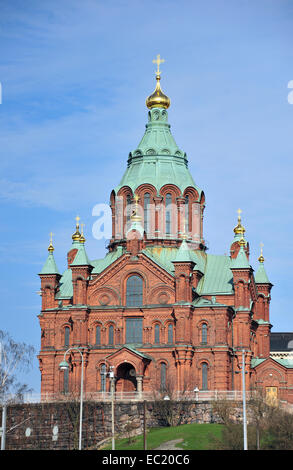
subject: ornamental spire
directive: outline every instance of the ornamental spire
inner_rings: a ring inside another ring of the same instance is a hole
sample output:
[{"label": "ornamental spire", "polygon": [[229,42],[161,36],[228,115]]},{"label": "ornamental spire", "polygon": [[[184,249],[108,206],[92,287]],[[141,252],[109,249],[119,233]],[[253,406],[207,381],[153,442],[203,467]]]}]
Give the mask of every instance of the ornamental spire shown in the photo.
[{"label": "ornamental spire", "polygon": [[240,209],[238,209],[238,224],[234,229],[235,236],[239,234],[243,236],[241,237],[244,238],[245,228],[242,226],[241,221],[241,216],[242,210]]},{"label": "ornamental spire", "polygon": [[50,234],[50,243],[48,249],[49,253],[53,253],[54,249],[52,242],[53,233],[51,231]]},{"label": "ornamental spire", "polygon": [[260,243],[261,253],[258,259],[258,260],[260,263],[264,263],[265,260],[263,256],[263,248],[264,244],[262,243]]},{"label": "ornamental spire", "polygon": [[79,223],[80,217],[78,216],[76,216],[76,230],[72,236],[73,241],[80,241],[80,237],[81,235],[79,231]]},{"label": "ornamental spire", "polygon": [[157,81],[155,90],[148,98],[147,97],[146,104],[149,109],[156,108],[162,108],[167,109],[170,105],[170,101],[169,97],[164,94],[161,89],[160,84],[161,74],[160,67],[159,69],[160,64],[165,62],[165,60],[160,58],[160,54],[158,54],[156,59],[152,60],[154,61],[152,62],[157,64],[156,77],[156,81]]}]

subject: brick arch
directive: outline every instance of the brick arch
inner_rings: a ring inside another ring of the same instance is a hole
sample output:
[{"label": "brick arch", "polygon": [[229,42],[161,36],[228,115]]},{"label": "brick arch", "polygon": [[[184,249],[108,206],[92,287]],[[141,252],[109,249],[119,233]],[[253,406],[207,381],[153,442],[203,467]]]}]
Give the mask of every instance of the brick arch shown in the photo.
[{"label": "brick arch", "polygon": [[183,197],[186,197],[188,195],[190,198],[190,202],[198,202],[199,200],[199,194],[197,190],[191,186],[190,186],[186,188],[183,193]]},{"label": "brick arch", "polygon": [[157,196],[157,191],[155,187],[151,184],[147,183],[145,183],[136,188],[135,193],[141,198],[144,194],[148,192],[153,197]]},{"label": "brick arch", "polygon": [[147,297],[147,303],[151,303],[154,304],[158,303],[160,304],[164,304],[164,302],[160,302],[160,295],[166,293],[169,298],[167,300],[166,304],[175,301],[175,291],[171,287],[167,286],[164,284],[159,284],[151,289]]},{"label": "brick arch", "polygon": [[167,195],[165,194],[171,193],[172,195],[172,202],[174,197],[174,204],[176,198],[181,196],[181,191],[178,186],[177,186],[173,184],[167,184],[161,187],[159,192],[161,196],[165,197]]},{"label": "brick arch", "polygon": [[[283,382],[285,379],[284,374],[279,370],[271,365],[266,368],[261,372],[257,374],[257,381],[260,382],[258,381],[264,382],[267,377],[270,380],[273,380],[275,375],[277,381],[279,382]],[[272,379],[270,379],[269,373],[273,375]]]},{"label": "brick arch", "polygon": [[[104,286],[102,287],[96,288],[89,296],[89,297],[88,301],[89,305],[121,305],[121,298],[119,293],[115,288],[108,286]],[[105,299],[103,301],[103,297],[104,295]],[[108,300],[105,298],[108,297]]]}]

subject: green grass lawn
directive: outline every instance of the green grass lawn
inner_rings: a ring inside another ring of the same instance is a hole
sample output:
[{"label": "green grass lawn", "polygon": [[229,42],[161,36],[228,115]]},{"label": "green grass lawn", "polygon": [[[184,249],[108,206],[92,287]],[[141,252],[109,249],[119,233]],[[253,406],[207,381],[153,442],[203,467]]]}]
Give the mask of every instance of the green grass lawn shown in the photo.
[{"label": "green grass lawn", "polygon": [[[221,439],[221,434],[223,425],[217,424],[209,424],[205,423],[201,424],[197,423],[187,424],[174,427],[152,428],[148,430],[147,437],[147,449],[149,450],[154,449],[161,444],[171,440],[179,439],[183,439],[183,441],[177,444],[178,447],[187,450],[205,450],[210,449],[211,436]],[[143,450],[143,435],[133,437],[133,443],[129,443],[128,438],[116,439],[115,446],[117,450]],[[110,444],[103,448],[106,450],[111,449],[111,444]]]}]

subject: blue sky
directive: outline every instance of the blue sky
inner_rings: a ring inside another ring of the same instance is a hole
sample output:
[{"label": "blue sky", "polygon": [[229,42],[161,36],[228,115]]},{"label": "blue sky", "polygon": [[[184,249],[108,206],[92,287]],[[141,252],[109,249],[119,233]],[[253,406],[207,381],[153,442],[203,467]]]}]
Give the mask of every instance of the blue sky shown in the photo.
[{"label": "blue sky", "polygon": [[[147,118],[145,99],[155,87],[153,59],[159,52],[166,62],[162,66],[162,89],[171,99],[169,122],[178,146],[187,152],[190,170],[197,184],[206,194],[204,230],[210,253],[228,254],[239,207],[243,210],[242,218],[251,250],[251,265],[257,269],[260,242],[264,243],[265,267],[272,283],[271,320],[274,331],[292,331],[291,284],[293,263],[292,234],[293,105],[288,102],[288,82],[293,79],[293,3],[289,0],[201,0],[121,1],[82,0],[34,1],[0,0],[0,26],[2,103],[0,107],[0,192],[2,241],[0,246],[2,310],[0,328],[6,330],[17,340],[33,344],[39,351],[40,331],[37,316],[40,310],[39,283],[38,274],[46,258],[50,230],[54,233],[55,258],[60,271],[66,268],[66,252],[70,249],[75,217],[78,213],[86,225],[87,251],[92,260],[105,254],[105,240],[95,240],[91,234],[93,206],[98,203],[108,203],[110,192],[118,183],[125,169],[128,153],[136,147],[142,136]],[[35,390],[39,392],[40,378],[37,358],[33,370],[26,379]]]}]

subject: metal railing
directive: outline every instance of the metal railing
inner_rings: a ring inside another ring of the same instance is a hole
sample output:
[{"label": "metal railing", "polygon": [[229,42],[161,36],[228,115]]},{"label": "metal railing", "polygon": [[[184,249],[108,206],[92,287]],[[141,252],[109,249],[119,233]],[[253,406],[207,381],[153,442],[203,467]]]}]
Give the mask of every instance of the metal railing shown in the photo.
[{"label": "metal railing", "polygon": [[[168,392],[161,392],[145,391],[139,392],[135,391],[131,392],[122,392],[116,391],[114,394],[115,401],[145,401],[170,400],[183,401],[185,400],[199,402],[219,400],[230,400],[239,401],[243,399],[242,390],[229,391],[207,390],[208,391],[201,390],[197,392],[189,391],[168,393]],[[45,393],[41,394],[35,393],[26,393],[21,396],[17,395],[8,395],[1,399],[0,402],[9,404],[18,403],[32,403],[80,401],[80,396],[79,391],[75,393]],[[83,400],[88,401],[103,402],[112,401],[112,393],[110,392],[85,392],[83,395]],[[247,390],[246,395],[247,399],[251,398],[253,392]]]}]

